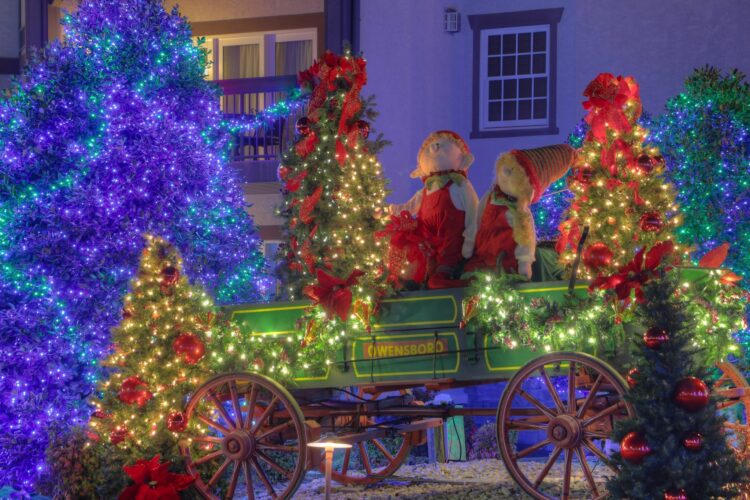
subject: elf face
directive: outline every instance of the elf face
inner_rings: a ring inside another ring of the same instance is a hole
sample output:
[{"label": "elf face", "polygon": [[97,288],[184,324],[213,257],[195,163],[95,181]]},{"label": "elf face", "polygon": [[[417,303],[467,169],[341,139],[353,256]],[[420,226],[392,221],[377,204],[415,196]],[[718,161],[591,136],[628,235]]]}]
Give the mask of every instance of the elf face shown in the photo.
[{"label": "elf face", "polygon": [[424,149],[419,159],[420,167],[423,175],[440,171],[449,170],[458,170],[463,168],[464,159],[464,155],[462,151],[450,137],[435,137]]}]

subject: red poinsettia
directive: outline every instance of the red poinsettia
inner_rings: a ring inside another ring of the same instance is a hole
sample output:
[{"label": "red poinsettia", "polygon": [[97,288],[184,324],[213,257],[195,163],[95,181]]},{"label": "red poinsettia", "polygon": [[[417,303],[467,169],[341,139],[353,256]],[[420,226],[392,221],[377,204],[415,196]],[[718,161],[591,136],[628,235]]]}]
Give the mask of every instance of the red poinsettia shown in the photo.
[{"label": "red poinsettia", "polygon": [[[725,243],[713,249],[703,256],[698,263],[699,267],[706,268],[719,269],[722,265],[728,255],[729,247],[729,243]],[[723,274],[720,278],[720,282],[726,285],[733,285],[742,280],[742,277],[729,270],[725,270]]]},{"label": "red poinsettia", "polygon": [[357,283],[358,279],[366,273],[355,268],[345,280],[331,275],[320,269],[316,272],[317,280],[317,284],[307,286],[303,289],[303,293],[312,300],[314,304],[321,304],[323,308],[329,317],[338,316],[342,321],[346,321],[349,315],[352,303],[352,294],[350,287]]},{"label": "red poinsettia", "polygon": [[128,487],[118,496],[118,500],[180,500],[179,492],[185,490],[195,481],[195,477],[185,474],[176,474],[168,471],[171,462],[160,463],[160,455],[155,455],[151,460],[138,460],[135,465],[122,467],[124,471],[135,483]]},{"label": "red poinsettia", "polygon": [[598,277],[590,284],[590,290],[600,289],[605,290],[614,290],[618,300],[624,301],[625,305],[629,304],[631,299],[631,292],[635,293],[636,302],[641,303],[645,300],[642,289],[644,284],[658,275],[657,271],[663,260],[671,255],[674,250],[674,244],[670,241],[655,244],[647,253],[644,248],[638,252],[633,260],[621,268],[613,275],[606,277]]},{"label": "red poinsettia", "polygon": [[375,233],[376,238],[389,238],[390,250],[388,259],[389,281],[397,282],[404,259],[410,264],[415,265],[412,274],[409,278],[421,284],[425,277],[429,257],[433,254],[436,243],[429,233],[425,229],[423,225],[407,211],[403,211],[398,215],[392,215],[391,220],[385,229]]}]

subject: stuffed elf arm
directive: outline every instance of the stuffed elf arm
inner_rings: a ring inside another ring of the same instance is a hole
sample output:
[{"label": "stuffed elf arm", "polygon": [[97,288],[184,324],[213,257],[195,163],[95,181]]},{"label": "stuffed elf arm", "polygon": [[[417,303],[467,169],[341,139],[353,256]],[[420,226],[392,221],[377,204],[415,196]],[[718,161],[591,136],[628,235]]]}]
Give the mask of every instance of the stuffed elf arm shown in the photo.
[{"label": "stuffed elf arm", "polygon": [[415,217],[420,207],[423,194],[423,190],[420,190],[415,193],[410,200],[403,204],[394,204],[390,206],[390,214],[397,215],[406,210]]},{"label": "stuffed elf arm", "polygon": [[469,259],[473,254],[476,235],[478,227],[477,215],[478,205],[478,197],[471,183],[466,181],[459,186],[455,186],[456,199],[454,203],[459,210],[464,210],[465,214],[464,223],[464,230],[463,234],[464,240],[462,248],[462,255],[465,259]]},{"label": "stuffed elf arm", "polygon": [[530,279],[532,274],[531,265],[535,261],[536,235],[533,216],[528,206],[519,204],[516,211],[512,222],[513,230],[513,237],[517,245],[515,251],[515,257],[518,262],[518,273]]}]

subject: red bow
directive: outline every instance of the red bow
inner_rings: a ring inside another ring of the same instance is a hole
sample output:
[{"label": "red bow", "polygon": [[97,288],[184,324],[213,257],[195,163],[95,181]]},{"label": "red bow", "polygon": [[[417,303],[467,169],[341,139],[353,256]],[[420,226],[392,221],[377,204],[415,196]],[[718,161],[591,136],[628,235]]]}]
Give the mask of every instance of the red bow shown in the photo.
[{"label": "red bow", "polygon": [[609,73],[601,73],[588,85],[584,92],[584,96],[590,98],[582,104],[589,112],[585,119],[591,127],[591,135],[600,142],[606,142],[606,127],[608,126],[618,132],[628,132],[633,128],[624,111],[624,106],[628,100],[633,99],[638,103],[634,120],[640,116],[641,105],[638,86],[632,78],[615,77]]},{"label": "red bow", "polygon": [[600,289],[605,290],[613,289],[618,299],[624,301],[625,306],[629,304],[631,299],[631,292],[635,291],[636,302],[643,303],[645,299],[641,288],[645,283],[657,275],[656,271],[664,258],[670,256],[674,249],[674,244],[670,241],[655,244],[647,253],[642,249],[638,252],[633,260],[621,268],[613,275],[606,277],[598,277],[590,284],[590,290]]},{"label": "red bow", "polygon": [[295,151],[300,157],[305,158],[314,151],[318,143],[318,138],[316,132],[312,131],[295,145]]},{"label": "red bow", "polygon": [[314,304],[321,304],[323,308],[329,317],[337,316],[343,321],[347,320],[351,308],[352,298],[351,286],[357,283],[359,277],[364,276],[364,272],[356,269],[351,272],[347,279],[344,280],[328,274],[319,268],[316,273],[317,277],[317,284],[307,286],[303,289],[303,293],[312,300]]},{"label": "red bow", "polygon": [[138,460],[135,465],[123,467],[123,471],[136,483],[126,488],[119,496],[117,500],[180,500],[179,492],[185,490],[197,479],[191,475],[170,473],[168,469],[171,462],[160,463],[160,455],[156,455],[150,460]]},{"label": "red bow", "polygon": [[302,182],[308,175],[308,171],[306,170],[291,178],[287,178],[284,187],[284,189],[291,193],[298,191],[301,186]]},{"label": "red bow", "polygon": [[301,204],[299,212],[299,217],[302,222],[309,225],[314,219],[313,211],[322,196],[323,188],[322,186],[318,186],[312,194],[304,198]]},{"label": "red bow", "polygon": [[633,161],[633,154],[630,146],[623,139],[616,139],[609,147],[603,146],[601,152],[601,163],[603,167],[608,168],[611,176],[615,176],[618,174],[617,157],[617,153],[621,153],[624,157],[627,164],[631,164]]}]

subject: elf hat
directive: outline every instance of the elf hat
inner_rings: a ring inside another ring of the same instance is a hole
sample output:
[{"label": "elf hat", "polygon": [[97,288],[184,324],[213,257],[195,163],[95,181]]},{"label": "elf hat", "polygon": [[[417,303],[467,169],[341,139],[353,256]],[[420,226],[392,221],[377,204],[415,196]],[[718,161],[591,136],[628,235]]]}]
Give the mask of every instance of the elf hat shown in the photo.
[{"label": "elf hat", "polygon": [[431,133],[423,142],[417,154],[417,166],[415,170],[411,172],[410,177],[414,178],[418,178],[423,175],[420,170],[419,161],[423,153],[428,146],[437,139],[446,137],[451,140],[461,150],[465,158],[462,170],[467,170],[474,160],[474,156],[472,155],[468,146],[463,138],[458,134],[449,130],[440,130]]},{"label": "elf hat", "polygon": [[534,191],[534,197],[530,203],[535,203],[540,199],[543,192],[554,182],[566,174],[576,155],[576,150],[567,144],[555,145],[523,150],[514,150],[510,152],[523,168]]}]

